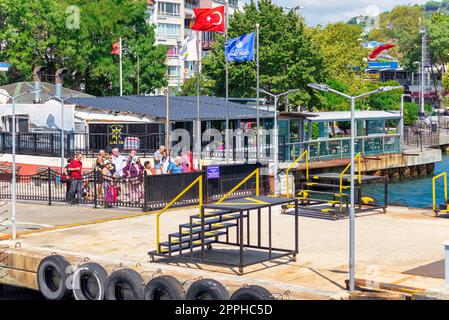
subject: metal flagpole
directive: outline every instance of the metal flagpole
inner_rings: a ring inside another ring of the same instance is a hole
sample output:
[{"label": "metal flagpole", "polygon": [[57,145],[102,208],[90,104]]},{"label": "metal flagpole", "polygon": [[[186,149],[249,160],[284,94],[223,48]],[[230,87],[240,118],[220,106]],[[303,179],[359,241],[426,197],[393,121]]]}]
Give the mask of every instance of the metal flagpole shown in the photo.
[{"label": "metal flagpole", "polygon": [[[229,96],[229,80],[228,61],[226,57],[226,52],[225,55],[225,92],[225,97],[226,119],[225,142],[225,155],[226,163],[229,163],[229,155],[230,151],[228,149],[230,146],[230,138],[229,115],[229,106],[228,102]],[[228,0],[225,0],[225,44],[228,40]]]},{"label": "metal flagpole", "polygon": [[119,55],[119,72],[120,90],[120,96],[124,95],[123,94],[123,79],[122,62],[122,39],[120,36],[119,41],[120,52]]},{"label": "metal flagpole", "polygon": [[11,218],[12,230],[12,240],[17,240],[16,217],[16,203],[17,199],[16,194],[16,108],[15,97],[12,97],[12,214]]},{"label": "metal flagpole", "polygon": [[260,87],[259,78],[259,61],[260,63],[259,56],[259,28],[260,26],[257,22],[256,27],[256,52],[257,56],[256,61],[256,89],[257,87],[256,94],[256,116],[257,120],[256,129],[257,130],[256,137],[256,148],[257,146],[256,157],[257,161],[261,160],[260,159],[260,130],[259,126],[260,126],[259,105],[259,85]]},{"label": "metal flagpole", "polygon": [[197,168],[199,170],[201,170],[201,129],[200,108],[200,67],[201,59],[200,54],[201,56],[200,47],[201,44],[200,39],[200,31],[197,31],[197,37],[196,41],[197,49],[197,100],[197,128],[196,139],[197,161],[198,161]]},{"label": "metal flagpole", "polygon": [[355,196],[354,188],[355,184],[354,182],[355,174],[354,162],[355,154],[355,137],[356,133],[355,110],[355,97],[351,97],[351,137],[350,154],[351,158],[350,175],[350,204],[351,202],[350,211],[350,240],[349,246],[350,250],[349,255],[349,287],[352,292],[355,287],[355,202],[354,204]]}]

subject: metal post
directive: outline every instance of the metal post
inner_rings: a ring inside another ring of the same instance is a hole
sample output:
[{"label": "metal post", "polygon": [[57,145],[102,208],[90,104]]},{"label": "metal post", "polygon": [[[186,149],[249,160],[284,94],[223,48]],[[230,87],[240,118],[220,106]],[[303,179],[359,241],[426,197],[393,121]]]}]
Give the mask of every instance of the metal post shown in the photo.
[{"label": "metal post", "polygon": [[403,148],[404,144],[404,137],[403,139],[404,131],[404,100],[405,96],[404,93],[401,97],[401,109],[400,113],[401,117],[399,125],[400,141],[400,149],[401,151],[405,148]]},{"label": "metal post", "polygon": [[[229,154],[228,149],[230,145],[229,141],[230,137],[229,118],[229,72],[228,67],[229,69],[229,63],[225,54],[225,96],[226,118],[225,141],[225,155],[226,163],[229,163]],[[225,42],[229,41],[228,40],[228,0],[225,0]]]},{"label": "metal post", "polygon": [[259,32],[260,26],[257,22],[256,27],[256,56],[257,54],[256,63],[256,89],[257,87],[256,94],[256,125],[257,129],[256,138],[256,148],[257,146],[256,157],[257,161],[261,160],[260,159],[260,130],[259,125],[260,127],[259,103],[259,99],[260,95],[259,90],[260,86],[259,75],[259,61],[260,63],[259,54],[259,46],[260,48],[259,39]]},{"label": "metal post", "polygon": [[425,98],[424,91],[424,82],[425,76],[424,78],[425,59],[425,52],[426,40],[425,33],[423,33],[422,38],[422,50],[421,73],[421,106],[420,110],[422,114],[423,113],[425,112],[424,104],[425,106],[424,96]]},{"label": "metal post", "polygon": [[197,45],[197,59],[198,57],[197,66],[197,128],[196,139],[197,159],[198,163],[197,165],[197,169],[201,171],[201,128],[200,107],[200,63],[201,59],[200,54],[200,44],[201,46],[200,37],[200,33],[201,32],[197,31],[197,39],[196,37]]},{"label": "metal post", "polygon": [[120,52],[119,57],[119,72],[120,90],[120,96],[124,95],[123,94],[123,78],[122,61],[122,39],[120,36],[119,41]]},{"label": "metal post", "polygon": [[445,244],[445,284],[448,285],[449,285],[449,242],[448,240]]},{"label": "metal post", "polygon": [[355,98],[351,96],[351,136],[350,155],[351,159],[350,174],[350,234],[350,241],[349,245],[350,249],[349,256],[349,290],[354,292],[355,286],[355,203],[354,199],[355,195],[354,188],[355,169],[354,167],[355,163],[354,159],[355,155],[355,136],[356,132],[355,121]]},{"label": "metal post", "polygon": [[61,107],[61,174],[63,174],[64,170],[64,99],[60,99]]},{"label": "metal post", "polygon": [[275,105],[274,103],[275,108],[274,113],[274,160],[274,196],[277,196],[277,185],[278,173],[277,175],[278,167],[278,134],[277,113],[277,108],[278,96],[274,96]]},{"label": "metal post", "polygon": [[12,214],[11,218],[12,228],[12,240],[17,240],[16,219],[16,163],[16,112],[15,97],[12,97]]},{"label": "metal post", "polygon": [[166,122],[165,126],[166,126],[165,145],[168,151],[168,155],[170,155],[170,145],[169,147],[170,141],[170,100],[169,93],[170,95],[169,89],[167,86],[166,93]]}]

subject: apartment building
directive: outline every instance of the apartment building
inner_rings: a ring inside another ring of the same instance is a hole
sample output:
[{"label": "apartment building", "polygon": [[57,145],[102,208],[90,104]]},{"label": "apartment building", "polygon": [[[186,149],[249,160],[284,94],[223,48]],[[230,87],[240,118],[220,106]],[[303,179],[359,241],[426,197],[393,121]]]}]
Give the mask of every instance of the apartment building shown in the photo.
[{"label": "apartment building", "polygon": [[[190,29],[194,22],[194,17],[193,8],[213,8],[218,6],[225,5],[225,0],[219,0],[148,0],[147,15],[147,22],[156,25],[156,44],[166,44],[169,48],[167,54],[167,72],[169,83],[169,88],[174,91],[179,90],[184,80],[190,78],[194,73],[195,68],[193,62],[188,62],[180,61],[178,56],[180,42],[192,31]],[[207,32],[203,34],[202,45],[202,56],[205,56],[211,50],[215,37],[214,33]],[[229,0],[229,14],[232,15],[239,7],[239,0]]]}]

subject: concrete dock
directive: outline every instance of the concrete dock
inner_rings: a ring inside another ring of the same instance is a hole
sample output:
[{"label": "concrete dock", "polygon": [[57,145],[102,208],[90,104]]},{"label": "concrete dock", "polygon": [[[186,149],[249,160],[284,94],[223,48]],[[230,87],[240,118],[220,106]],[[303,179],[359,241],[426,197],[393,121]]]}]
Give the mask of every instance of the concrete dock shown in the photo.
[{"label": "concrete dock", "polygon": [[[39,261],[44,257],[56,253],[64,256],[75,265],[89,260],[100,263],[110,272],[119,268],[128,267],[138,270],[147,281],[157,274],[170,274],[182,281],[190,281],[199,277],[216,279],[226,285],[231,292],[246,284],[259,284],[270,290],[279,298],[290,299],[343,299],[348,297],[344,282],[348,277],[348,238],[349,223],[348,219],[335,221],[300,217],[300,251],[297,261],[280,260],[245,268],[245,274],[241,277],[231,268],[194,263],[166,263],[150,262],[148,251],[155,249],[155,215],[136,211],[106,210],[77,207],[66,207],[28,206],[23,204],[18,206],[18,222],[23,226],[18,241],[0,240],[0,282],[37,289],[36,272]],[[434,217],[431,210],[415,210],[391,206],[385,215],[377,211],[364,213],[356,218],[356,277],[372,281],[407,286],[419,289],[430,290],[444,286],[444,280],[438,273],[418,275],[410,271],[419,267],[440,262],[444,257],[444,244],[449,238],[449,217]],[[288,247],[292,242],[293,230],[290,231],[294,216],[280,214],[280,208],[275,208],[273,215],[273,246]],[[179,223],[187,222],[190,215],[196,212],[195,208],[184,208],[166,212],[161,218],[161,233],[163,241],[167,233],[176,231]],[[233,260],[236,253],[231,250],[221,251],[220,245],[214,245],[213,250]],[[33,225],[33,229],[24,227],[24,222]]]}]

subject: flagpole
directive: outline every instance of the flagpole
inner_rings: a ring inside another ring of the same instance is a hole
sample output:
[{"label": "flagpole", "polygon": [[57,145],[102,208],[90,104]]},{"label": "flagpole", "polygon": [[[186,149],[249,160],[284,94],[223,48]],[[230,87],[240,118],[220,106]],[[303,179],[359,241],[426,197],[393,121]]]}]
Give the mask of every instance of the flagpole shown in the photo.
[{"label": "flagpole", "polygon": [[[226,119],[225,142],[225,153],[226,163],[229,163],[229,159],[230,157],[229,153],[230,141],[230,136],[229,109],[229,80],[228,61],[226,57],[226,52],[225,54],[225,92],[225,97]],[[225,0],[225,44],[228,40],[228,0]]]},{"label": "flagpole", "polygon": [[123,94],[123,78],[122,61],[122,39],[120,36],[119,41],[119,45],[120,49],[119,56],[119,72],[120,92],[120,96],[124,95]]},{"label": "flagpole", "polygon": [[256,158],[258,162],[260,159],[260,125],[259,104],[259,86],[260,88],[259,77],[259,30],[260,26],[258,22],[256,25],[256,52],[257,56],[256,61],[256,86],[257,90],[256,97],[256,112],[257,124],[256,145],[257,149],[256,154]]},{"label": "flagpole", "polygon": [[197,158],[198,164],[196,169],[201,170],[201,130],[200,107],[200,70],[201,56],[200,47],[201,43],[200,38],[201,34],[200,31],[197,31],[196,43],[197,51],[197,86],[197,127],[196,140]]}]

